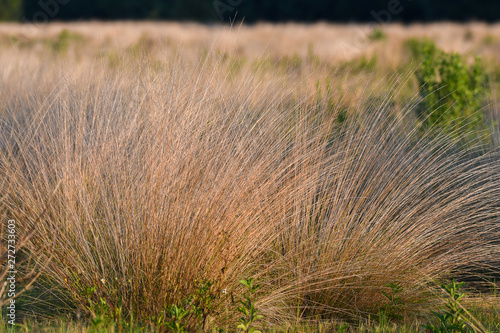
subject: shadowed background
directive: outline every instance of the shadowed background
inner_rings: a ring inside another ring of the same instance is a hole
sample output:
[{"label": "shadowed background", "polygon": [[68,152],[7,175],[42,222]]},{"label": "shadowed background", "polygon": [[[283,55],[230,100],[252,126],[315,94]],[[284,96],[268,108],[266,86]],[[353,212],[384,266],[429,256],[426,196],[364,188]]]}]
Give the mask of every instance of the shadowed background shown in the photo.
[{"label": "shadowed background", "polygon": [[[446,0],[442,1],[416,0],[376,0],[372,1],[360,0],[338,0],[334,1],[324,0],[206,0],[145,0],[141,1],[131,0],[103,0],[97,1],[75,0],[0,0],[0,20],[29,21],[97,19],[101,20],[134,19],[194,20],[204,22],[228,21],[236,16],[237,21],[243,19],[247,22],[266,21],[300,21],[309,22],[321,20],[340,22],[361,22],[378,20],[406,22],[419,21],[437,21],[441,20],[464,21],[476,20],[487,21],[498,21],[500,10],[500,2],[491,0],[459,1]],[[389,18],[380,11],[387,11],[388,7],[401,8],[397,14]],[[378,19],[373,12],[382,14]]]}]

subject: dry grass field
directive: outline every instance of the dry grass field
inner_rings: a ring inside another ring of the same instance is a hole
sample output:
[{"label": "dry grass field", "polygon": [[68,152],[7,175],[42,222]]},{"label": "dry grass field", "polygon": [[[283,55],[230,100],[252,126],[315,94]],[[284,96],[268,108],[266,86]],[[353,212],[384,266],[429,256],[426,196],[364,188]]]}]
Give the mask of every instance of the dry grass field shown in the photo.
[{"label": "dry grass field", "polygon": [[[17,250],[16,315],[20,330],[75,331],[103,332],[110,331],[236,331],[244,287],[237,281],[251,277],[262,286],[250,301],[264,317],[250,324],[257,329],[281,331],[340,331],[345,330],[376,331],[418,331],[426,323],[439,320],[430,311],[444,309],[450,298],[440,285],[454,278],[468,282],[459,306],[467,310],[455,319],[464,326],[456,331],[499,331],[500,306],[496,290],[500,259],[500,115],[496,101],[500,72],[500,25],[471,24],[391,25],[376,27],[361,25],[298,24],[239,26],[208,26],[184,23],[56,23],[34,27],[11,24],[0,24],[0,214],[2,226],[2,281],[7,281],[8,220],[16,221]],[[480,113],[482,127],[477,131],[426,127],[417,71],[426,65],[412,53],[412,41],[428,39],[445,52],[458,52],[467,66],[480,56],[486,73],[483,88],[472,95],[480,106],[460,118],[463,124]],[[8,320],[9,282],[0,290],[1,318]]]}]

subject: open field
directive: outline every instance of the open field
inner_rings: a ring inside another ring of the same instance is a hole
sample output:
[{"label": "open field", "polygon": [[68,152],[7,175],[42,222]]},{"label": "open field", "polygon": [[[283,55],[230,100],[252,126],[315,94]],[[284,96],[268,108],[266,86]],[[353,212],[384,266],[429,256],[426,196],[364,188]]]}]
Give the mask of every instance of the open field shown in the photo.
[{"label": "open field", "polygon": [[[500,330],[500,305],[496,290],[500,271],[500,114],[496,97],[500,81],[500,25],[469,24],[395,25],[376,27],[362,25],[292,24],[224,27],[174,23],[56,23],[35,27],[12,24],[0,24],[0,214],[4,244],[0,250],[2,282],[9,278],[9,235],[16,234],[16,322],[23,331],[116,331],[235,331],[241,316],[244,324],[267,331],[417,331],[430,324],[439,325],[439,318],[431,312],[446,309],[456,332]],[[0,292],[1,318],[7,320],[11,284],[6,282]],[[465,281],[464,298],[454,299],[455,289],[448,284],[453,280]],[[252,277],[261,285],[254,293],[238,281]],[[263,317],[252,320],[253,305]]]}]

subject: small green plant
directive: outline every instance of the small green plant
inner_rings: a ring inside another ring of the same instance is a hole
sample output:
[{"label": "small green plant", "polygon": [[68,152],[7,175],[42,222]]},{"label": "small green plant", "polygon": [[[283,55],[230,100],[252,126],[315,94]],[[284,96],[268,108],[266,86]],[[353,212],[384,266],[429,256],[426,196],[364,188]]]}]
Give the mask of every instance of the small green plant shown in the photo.
[{"label": "small green plant", "polygon": [[320,63],[320,59],[319,56],[315,53],[314,49],[314,45],[313,43],[309,43],[308,45],[307,58],[306,58],[308,62],[314,64],[318,64]]},{"label": "small green plant", "polygon": [[94,286],[86,289],[86,295],[88,302],[87,311],[90,312],[91,318],[91,332],[107,332],[112,326],[123,327],[124,323],[121,306],[119,307],[115,307],[111,305],[106,295],[101,296],[97,288]]},{"label": "small green plant", "polygon": [[336,328],[336,332],[341,333],[342,333],[346,332],[349,326],[346,324],[338,324]]},{"label": "small green plant", "polygon": [[55,40],[51,42],[50,46],[52,50],[55,54],[65,54],[68,49],[71,41],[82,42],[84,39],[80,34],[73,32],[68,31],[67,29],[63,29],[57,36]]},{"label": "small green plant", "polygon": [[254,278],[240,280],[242,281],[239,282],[247,288],[247,292],[243,296],[243,300],[239,300],[242,306],[238,307],[238,311],[244,316],[239,319],[240,324],[236,327],[243,332],[248,333],[262,333],[253,327],[254,323],[260,319],[265,318],[261,315],[257,313],[260,311],[255,308],[255,293],[261,288],[261,284],[254,284]]},{"label": "small green plant", "polygon": [[494,36],[490,34],[487,34],[482,41],[483,44],[487,46],[491,46],[495,44],[496,40]]},{"label": "small green plant", "polygon": [[280,70],[285,73],[289,73],[300,72],[301,69],[303,65],[303,61],[300,55],[295,52],[292,56],[288,56],[286,55],[278,60],[275,64],[276,68]]},{"label": "small green plant", "polygon": [[465,64],[461,56],[455,53],[447,53],[437,48],[435,44],[427,39],[421,42],[413,41],[408,44],[417,61],[422,61],[416,72],[422,102],[418,110],[419,115],[423,120],[424,129],[435,125],[452,136],[463,138],[472,133],[480,133],[485,127],[483,119],[483,115],[480,111],[481,105],[487,91],[486,78],[481,60],[477,57],[472,65]]},{"label": "small green plant", "polygon": [[381,291],[388,301],[388,302],[379,313],[380,317],[391,319],[401,319],[401,315],[398,314],[398,311],[404,303],[401,297],[401,293],[403,292],[403,288],[399,282],[391,282],[386,285],[386,287],[390,288],[390,292]]},{"label": "small green plant", "polygon": [[387,38],[387,36],[383,29],[379,27],[377,27],[368,35],[369,39],[373,41],[386,40]]},{"label": "small green plant", "polygon": [[[183,333],[187,331],[185,329],[187,325],[186,318],[194,311],[188,310],[183,307],[180,307],[176,305],[171,305],[167,310],[166,314],[168,319],[165,323],[165,327],[170,331],[176,333]],[[162,326],[160,323],[160,327]]]},{"label": "small green plant", "polygon": [[199,318],[201,321],[199,328],[203,330],[206,329],[207,322],[208,318],[213,312],[213,304],[217,297],[217,295],[214,290],[214,283],[211,281],[204,281],[200,282],[195,294],[195,297],[192,303],[193,307],[193,312],[196,318]]},{"label": "small green plant", "polygon": [[430,324],[425,326],[425,329],[429,332],[437,333],[446,332],[456,333],[467,332],[472,332],[472,329],[468,326],[468,321],[465,317],[465,309],[461,306],[460,301],[466,294],[459,293],[459,289],[463,286],[463,283],[458,283],[454,280],[447,285],[443,284],[442,288],[446,291],[448,298],[446,305],[446,309],[440,312],[432,312],[438,320],[438,324],[434,325]]},{"label": "small green plant", "polygon": [[181,305],[173,304],[168,306],[157,315],[152,317],[152,319],[157,329],[161,329],[166,328],[168,331],[178,333],[192,331],[205,331],[207,328],[207,323],[208,317],[213,313],[213,303],[217,297],[217,296],[214,290],[214,283],[209,281],[198,282],[197,290],[185,300]]},{"label": "small green plant", "polygon": [[52,47],[52,48],[55,53],[64,52],[67,50],[69,44],[70,34],[68,30],[64,28],[58,35],[56,39],[57,40],[53,42]]},{"label": "small green plant", "polygon": [[368,72],[373,72],[377,68],[378,60],[376,55],[367,56],[363,54],[362,56],[349,61],[346,61],[340,64],[340,68],[353,73],[357,73],[365,71]]}]

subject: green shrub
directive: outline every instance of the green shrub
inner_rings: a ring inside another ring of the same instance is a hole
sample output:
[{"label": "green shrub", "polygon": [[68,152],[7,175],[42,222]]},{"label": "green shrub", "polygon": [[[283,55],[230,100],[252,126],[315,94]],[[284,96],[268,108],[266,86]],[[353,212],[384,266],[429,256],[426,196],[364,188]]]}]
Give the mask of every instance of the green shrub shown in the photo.
[{"label": "green shrub", "polygon": [[426,53],[436,50],[437,48],[435,44],[432,40],[426,38],[422,39],[412,38],[404,42],[404,47],[406,51],[409,55],[413,62],[417,62],[418,63],[422,62],[424,58]]},{"label": "green shrub", "polygon": [[388,39],[386,33],[380,27],[376,27],[369,35],[369,39],[373,41],[384,40]]},{"label": "green shrub", "polygon": [[483,113],[479,111],[487,89],[485,84],[486,76],[480,59],[476,58],[472,65],[467,65],[459,54],[453,53],[447,53],[441,50],[431,41],[425,40],[420,42],[413,41],[408,44],[416,60],[422,62],[416,72],[422,103],[418,109],[419,115],[423,118],[425,127],[437,126],[452,135],[462,137],[468,133],[481,131],[484,127]]},{"label": "green shrub", "polygon": [[69,47],[71,42],[76,42],[78,43],[84,40],[83,36],[75,32],[71,32],[64,28],[57,36],[54,41],[50,41],[49,45],[52,50],[55,54],[62,54],[66,53]]}]

